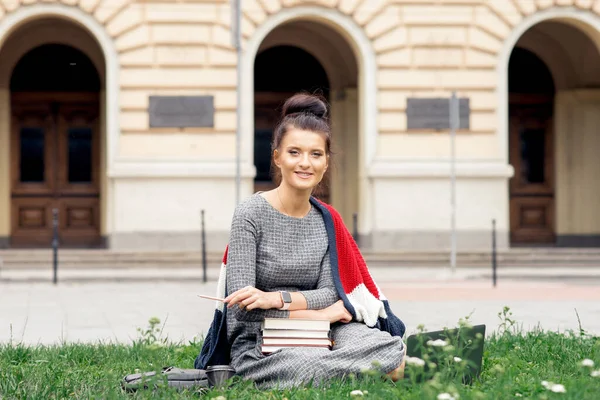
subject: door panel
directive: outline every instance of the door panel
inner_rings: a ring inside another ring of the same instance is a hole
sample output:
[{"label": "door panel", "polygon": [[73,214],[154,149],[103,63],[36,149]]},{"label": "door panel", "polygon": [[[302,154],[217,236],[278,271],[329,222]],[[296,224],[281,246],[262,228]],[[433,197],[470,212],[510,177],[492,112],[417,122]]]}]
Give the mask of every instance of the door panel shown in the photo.
[{"label": "door panel", "polygon": [[12,194],[45,194],[50,195],[54,190],[55,186],[54,173],[55,169],[54,158],[54,148],[51,144],[54,134],[52,122],[49,117],[50,109],[47,104],[25,104],[13,105],[11,152],[13,158],[11,163],[12,175]]},{"label": "door panel", "polygon": [[99,170],[98,105],[97,96],[93,94],[28,94],[20,93],[13,95],[12,140],[12,229],[11,244],[16,247],[46,247],[51,245],[53,233],[53,208],[59,211],[58,235],[60,247],[93,247],[101,244],[99,225]]},{"label": "door panel", "polygon": [[511,103],[510,136],[510,162],[515,170],[514,176],[510,181],[510,213],[511,241],[515,243],[532,244],[553,243],[555,239],[554,202],[554,152],[553,147],[552,104],[544,101],[536,102],[523,95],[522,102],[516,101]]},{"label": "door panel", "polygon": [[66,104],[61,107],[61,111],[58,117],[58,142],[60,165],[58,172],[59,191],[61,195],[99,195],[99,179],[98,172],[99,159],[97,125],[97,107],[93,104],[86,104]]},{"label": "door panel", "polygon": [[511,213],[511,239],[516,243],[526,243],[530,244],[539,243],[550,243],[554,242],[554,199],[549,197],[512,196],[510,201]]},{"label": "door panel", "polygon": [[70,196],[68,197],[62,197],[58,203],[59,211],[59,223],[61,240],[73,247],[78,247],[87,246],[95,244],[98,239],[98,229],[100,221],[99,214],[99,202],[97,198],[91,197],[85,197],[79,198]]},{"label": "door panel", "polygon": [[51,198],[46,196],[42,197],[17,197],[13,196],[12,201],[12,219],[11,223],[12,229],[11,244],[18,247],[22,246],[43,247],[48,246],[52,238],[52,210],[54,202]]}]

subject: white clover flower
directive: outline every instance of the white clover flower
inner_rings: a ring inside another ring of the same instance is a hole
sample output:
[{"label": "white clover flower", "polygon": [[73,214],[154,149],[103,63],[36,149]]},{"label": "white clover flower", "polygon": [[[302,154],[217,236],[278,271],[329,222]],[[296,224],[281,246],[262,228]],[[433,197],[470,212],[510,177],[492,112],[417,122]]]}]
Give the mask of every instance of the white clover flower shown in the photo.
[{"label": "white clover flower", "polygon": [[431,340],[430,339],[427,343],[427,345],[437,347],[443,347],[448,345],[448,342],[445,341],[441,339],[437,339],[433,341]]},{"label": "white clover flower", "polygon": [[437,395],[437,400],[458,400],[459,396],[458,395],[454,395],[454,396],[448,393],[441,393]]},{"label": "white clover flower", "polygon": [[550,387],[550,389],[551,391],[557,393],[566,393],[566,391],[565,387],[561,384],[555,384]]},{"label": "white clover flower", "polygon": [[581,361],[580,365],[584,367],[594,367],[594,361],[590,359],[585,359]]},{"label": "white clover flower", "polygon": [[600,377],[600,370],[594,370],[596,371],[592,371],[590,374],[591,377]]},{"label": "white clover flower", "polygon": [[546,388],[548,388],[550,384],[549,383],[548,381],[542,381],[541,384],[543,386]]},{"label": "white clover flower", "polygon": [[457,363],[462,361],[463,360],[459,357],[456,357],[455,355],[454,359],[455,363],[456,361]]},{"label": "white clover flower", "polygon": [[522,394],[517,392],[516,394],[515,392],[515,397],[522,397]]},{"label": "white clover flower", "polygon": [[406,363],[410,365],[420,366],[424,366],[425,365],[425,361],[424,360],[417,357],[412,357],[408,356],[407,358],[406,356]]},{"label": "white clover flower", "polygon": [[361,397],[363,396],[363,392],[360,390],[354,390],[350,392],[350,396],[353,397]]},{"label": "white clover flower", "polygon": [[444,346],[443,349],[445,352],[452,353],[455,351],[455,347],[452,345],[446,345],[448,346]]}]

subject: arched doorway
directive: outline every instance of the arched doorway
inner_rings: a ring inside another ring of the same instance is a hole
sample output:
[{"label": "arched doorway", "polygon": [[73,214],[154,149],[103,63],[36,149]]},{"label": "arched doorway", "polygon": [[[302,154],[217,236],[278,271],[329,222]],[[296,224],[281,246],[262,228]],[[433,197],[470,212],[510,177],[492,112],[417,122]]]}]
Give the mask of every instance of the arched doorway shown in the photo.
[{"label": "arched doorway", "polygon": [[600,246],[600,215],[596,205],[600,190],[600,182],[595,177],[600,167],[600,162],[595,154],[600,148],[600,137],[597,133],[600,116],[597,105],[600,100],[600,55],[597,44],[581,29],[568,23],[551,20],[539,23],[528,29],[518,40],[510,58],[508,71],[509,109],[509,159],[515,170],[514,176],[510,181],[510,209],[511,245]]},{"label": "arched doorway", "polygon": [[87,55],[73,46],[55,43],[48,43],[34,47],[21,56],[11,72],[9,81],[11,118],[10,140],[11,146],[11,245],[15,247],[44,247],[50,245],[53,237],[53,209],[58,211],[58,234],[61,247],[92,247],[101,245],[100,224],[100,100],[101,80],[95,65]]},{"label": "arched doorway", "polygon": [[260,44],[254,64],[254,111],[255,129],[254,162],[257,172],[254,190],[267,190],[273,187],[270,172],[270,147],[272,130],[279,117],[283,102],[292,94],[298,92],[319,93],[329,101],[334,157],[332,164],[316,196],[333,205],[339,210],[347,226],[351,226],[353,214],[359,212],[359,118],[358,65],[354,52],[345,38],[332,28],[318,22],[297,20],[279,25],[269,33]]},{"label": "arched doorway", "polygon": [[552,123],[554,99],[554,84],[552,76],[545,63],[531,51],[517,47],[513,50],[509,63],[509,146],[510,162],[516,172],[510,181],[511,242],[515,244],[524,243],[553,243],[555,239],[554,215],[554,167],[553,158],[554,148]]}]

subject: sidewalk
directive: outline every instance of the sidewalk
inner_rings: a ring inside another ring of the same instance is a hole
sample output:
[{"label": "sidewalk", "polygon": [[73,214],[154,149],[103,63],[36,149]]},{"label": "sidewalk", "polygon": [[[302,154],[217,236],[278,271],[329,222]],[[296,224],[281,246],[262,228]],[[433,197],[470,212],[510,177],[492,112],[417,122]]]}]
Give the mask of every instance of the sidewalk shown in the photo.
[{"label": "sidewalk", "polygon": [[[162,270],[137,268],[133,270],[116,270],[106,269],[79,271],[60,271],[58,285],[52,285],[52,271],[0,271],[0,342],[19,341],[28,344],[42,343],[115,341],[128,344],[137,337],[136,327],[145,328],[150,317],[158,317],[164,325],[164,334],[174,341],[187,340],[206,332],[211,322],[215,302],[198,298],[197,294],[214,295],[218,269],[209,269],[209,282],[202,283],[202,270],[182,269]],[[499,271],[498,286],[494,289],[484,270],[457,270],[455,275],[437,268],[372,268],[372,274],[389,301],[392,309],[406,324],[408,334],[414,332],[420,323],[430,330],[456,325],[459,319],[471,314],[472,323],[485,323],[488,327],[488,334],[498,329],[500,321],[498,314],[507,305],[514,313],[513,318],[526,329],[532,329],[538,325],[547,330],[579,330],[578,312],[584,330],[600,335],[600,271],[570,269]]]},{"label": "sidewalk", "polygon": [[[59,269],[57,275],[59,282],[167,282],[187,282],[191,281],[202,282],[204,276],[202,268],[167,266],[163,268],[154,267],[116,268],[103,267],[95,268],[69,268]],[[420,282],[427,281],[448,282],[477,281],[492,282],[492,268],[457,267],[453,273],[449,267],[390,267],[371,267],[370,271],[377,283],[390,282]],[[497,281],[567,281],[585,283],[600,283],[600,267],[585,267],[553,266],[551,267],[502,267],[497,269]],[[45,269],[16,269],[0,270],[0,283],[35,282],[51,282],[53,278],[52,266]],[[207,281],[214,281],[218,280],[219,268],[207,268]]]}]

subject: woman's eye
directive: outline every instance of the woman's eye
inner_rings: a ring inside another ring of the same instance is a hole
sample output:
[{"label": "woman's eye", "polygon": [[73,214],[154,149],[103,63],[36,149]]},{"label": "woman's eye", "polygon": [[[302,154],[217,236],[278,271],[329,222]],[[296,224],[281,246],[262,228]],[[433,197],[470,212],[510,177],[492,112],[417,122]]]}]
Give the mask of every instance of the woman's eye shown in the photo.
[{"label": "woman's eye", "polygon": [[320,152],[316,152],[312,154],[314,155],[312,156],[319,157],[322,155]]},{"label": "woman's eye", "polygon": [[290,150],[289,153],[293,155],[295,155],[299,153],[295,150]]}]

